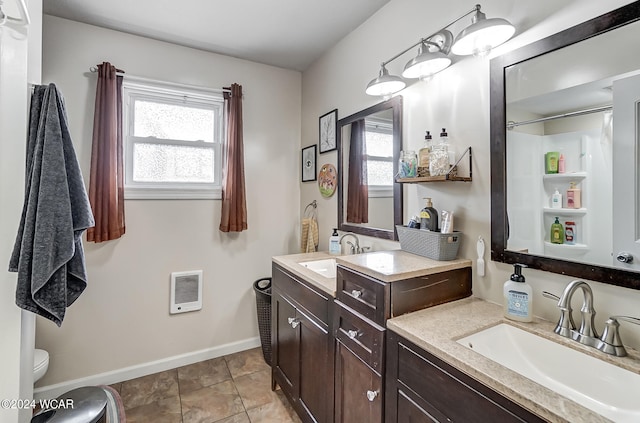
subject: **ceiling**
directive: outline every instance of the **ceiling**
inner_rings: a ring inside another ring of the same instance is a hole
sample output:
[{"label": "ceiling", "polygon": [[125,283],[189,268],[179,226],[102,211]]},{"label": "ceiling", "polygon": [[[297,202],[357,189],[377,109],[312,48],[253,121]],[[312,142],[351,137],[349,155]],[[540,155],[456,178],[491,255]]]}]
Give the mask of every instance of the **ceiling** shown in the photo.
[{"label": "ceiling", "polygon": [[303,71],[326,51],[365,21],[390,0],[165,0],[43,0],[44,13],[72,20],[243,59],[293,70]]}]

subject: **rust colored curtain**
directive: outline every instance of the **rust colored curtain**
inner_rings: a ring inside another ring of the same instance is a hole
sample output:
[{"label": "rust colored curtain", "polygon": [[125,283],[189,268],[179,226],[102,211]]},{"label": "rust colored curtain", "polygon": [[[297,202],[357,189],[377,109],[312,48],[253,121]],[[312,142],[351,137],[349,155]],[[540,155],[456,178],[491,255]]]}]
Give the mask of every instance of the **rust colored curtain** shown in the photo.
[{"label": "rust colored curtain", "polygon": [[348,186],[347,201],[347,215],[346,220],[350,223],[368,223],[368,193],[367,170],[366,152],[365,135],[365,124],[364,120],[359,120],[351,123],[351,131],[349,157]]},{"label": "rust colored curtain", "polygon": [[95,226],[87,230],[87,240],[98,243],[120,238],[125,232],[123,164],[122,125],[122,76],[117,76],[115,72],[121,72],[108,62],[104,62],[98,67],[98,76],[96,92],[90,174],[89,197],[95,220]]},{"label": "rust colored curtain", "polygon": [[242,86],[234,83],[230,88],[226,88],[229,92],[224,91],[225,109],[227,119],[226,164],[222,187],[222,197],[221,220],[219,228],[221,232],[240,232],[247,229],[247,218],[244,176],[243,137],[242,102]]}]

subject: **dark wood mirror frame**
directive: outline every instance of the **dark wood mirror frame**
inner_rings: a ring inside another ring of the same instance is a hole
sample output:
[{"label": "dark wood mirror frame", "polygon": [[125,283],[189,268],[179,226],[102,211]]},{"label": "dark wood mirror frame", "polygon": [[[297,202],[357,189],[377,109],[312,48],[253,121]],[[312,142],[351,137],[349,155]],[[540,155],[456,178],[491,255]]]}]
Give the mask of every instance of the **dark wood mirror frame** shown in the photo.
[{"label": "dark wood mirror frame", "polygon": [[393,173],[396,174],[398,170],[398,162],[402,145],[402,96],[395,96],[395,97],[355,113],[338,121],[337,141],[338,151],[338,230],[384,239],[397,240],[397,234],[395,229],[395,225],[401,225],[403,220],[403,192],[401,184],[394,182],[393,189],[393,211],[394,229],[391,230],[351,224],[344,221],[345,211],[344,190],[345,192],[344,181],[345,177],[343,160],[344,160],[342,144],[342,131],[343,127],[378,112],[390,109],[393,111]]},{"label": "dark wood mirror frame", "polygon": [[508,220],[506,210],[506,134],[505,71],[508,67],[615,29],[640,20],[640,0],[620,8],[498,57],[491,60],[490,78],[491,199],[491,257],[493,261],[508,263],[522,263],[532,268],[591,280],[633,289],[640,289],[640,273],[611,267],[604,267],[506,250],[508,235]]}]

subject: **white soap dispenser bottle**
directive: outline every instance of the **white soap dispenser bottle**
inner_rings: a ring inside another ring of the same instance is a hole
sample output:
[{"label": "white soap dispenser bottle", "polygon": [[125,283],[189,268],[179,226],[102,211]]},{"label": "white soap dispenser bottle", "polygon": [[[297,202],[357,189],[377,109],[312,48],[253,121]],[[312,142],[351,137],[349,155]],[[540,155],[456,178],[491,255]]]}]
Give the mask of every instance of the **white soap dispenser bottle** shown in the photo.
[{"label": "white soap dispenser bottle", "polygon": [[337,231],[337,228],[333,228],[333,232],[329,239],[329,250],[330,254],[339,255],[341,254],[341,250],[340,237]]},{"label": "white soap dispenser bottle", "polygon": [[522,268],[527,266],[520,264],[514,264],[514,271],[509,280],[505,282],[503,290],[504,294],[504,316],[509,319],[522,322],[532,322],[532,289],[530,285],[526,283],[525,278],[522,274]]}]

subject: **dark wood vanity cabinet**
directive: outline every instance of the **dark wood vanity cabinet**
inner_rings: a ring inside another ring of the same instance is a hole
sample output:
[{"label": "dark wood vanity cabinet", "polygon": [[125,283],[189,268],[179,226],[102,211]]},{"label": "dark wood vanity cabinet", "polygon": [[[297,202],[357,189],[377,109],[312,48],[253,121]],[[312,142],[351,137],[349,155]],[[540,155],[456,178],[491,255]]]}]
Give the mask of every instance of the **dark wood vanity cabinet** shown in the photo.
[{"label": "dark wood vanity cabinet", "polygon": [[386,320],[392,317],[471,295],[471,267],[389,282],[384,282],[353,270],[338,266],[336,282],[337,282],[334,312],[334,336],[336,340],[335,389],[335,422],[345,423],[360,422],[378,423],[384,421],[385,393],[385,328]]},{"label": "dark wood vanity cabinet", "polygon": [[387,349],[385,423],[456,422],[473,423],[532,422],[541,422],[545,421],[496,392],[395,333],[387,331]]},{"label": "dark wood vanity cabinet", "polygon": [[304,422],[333,422],[334,347],[334,343],[330,325],[333,305],[332,297],[291,274],[274,263],[272,277],[272,383],[280,386],[298,414]]}]

